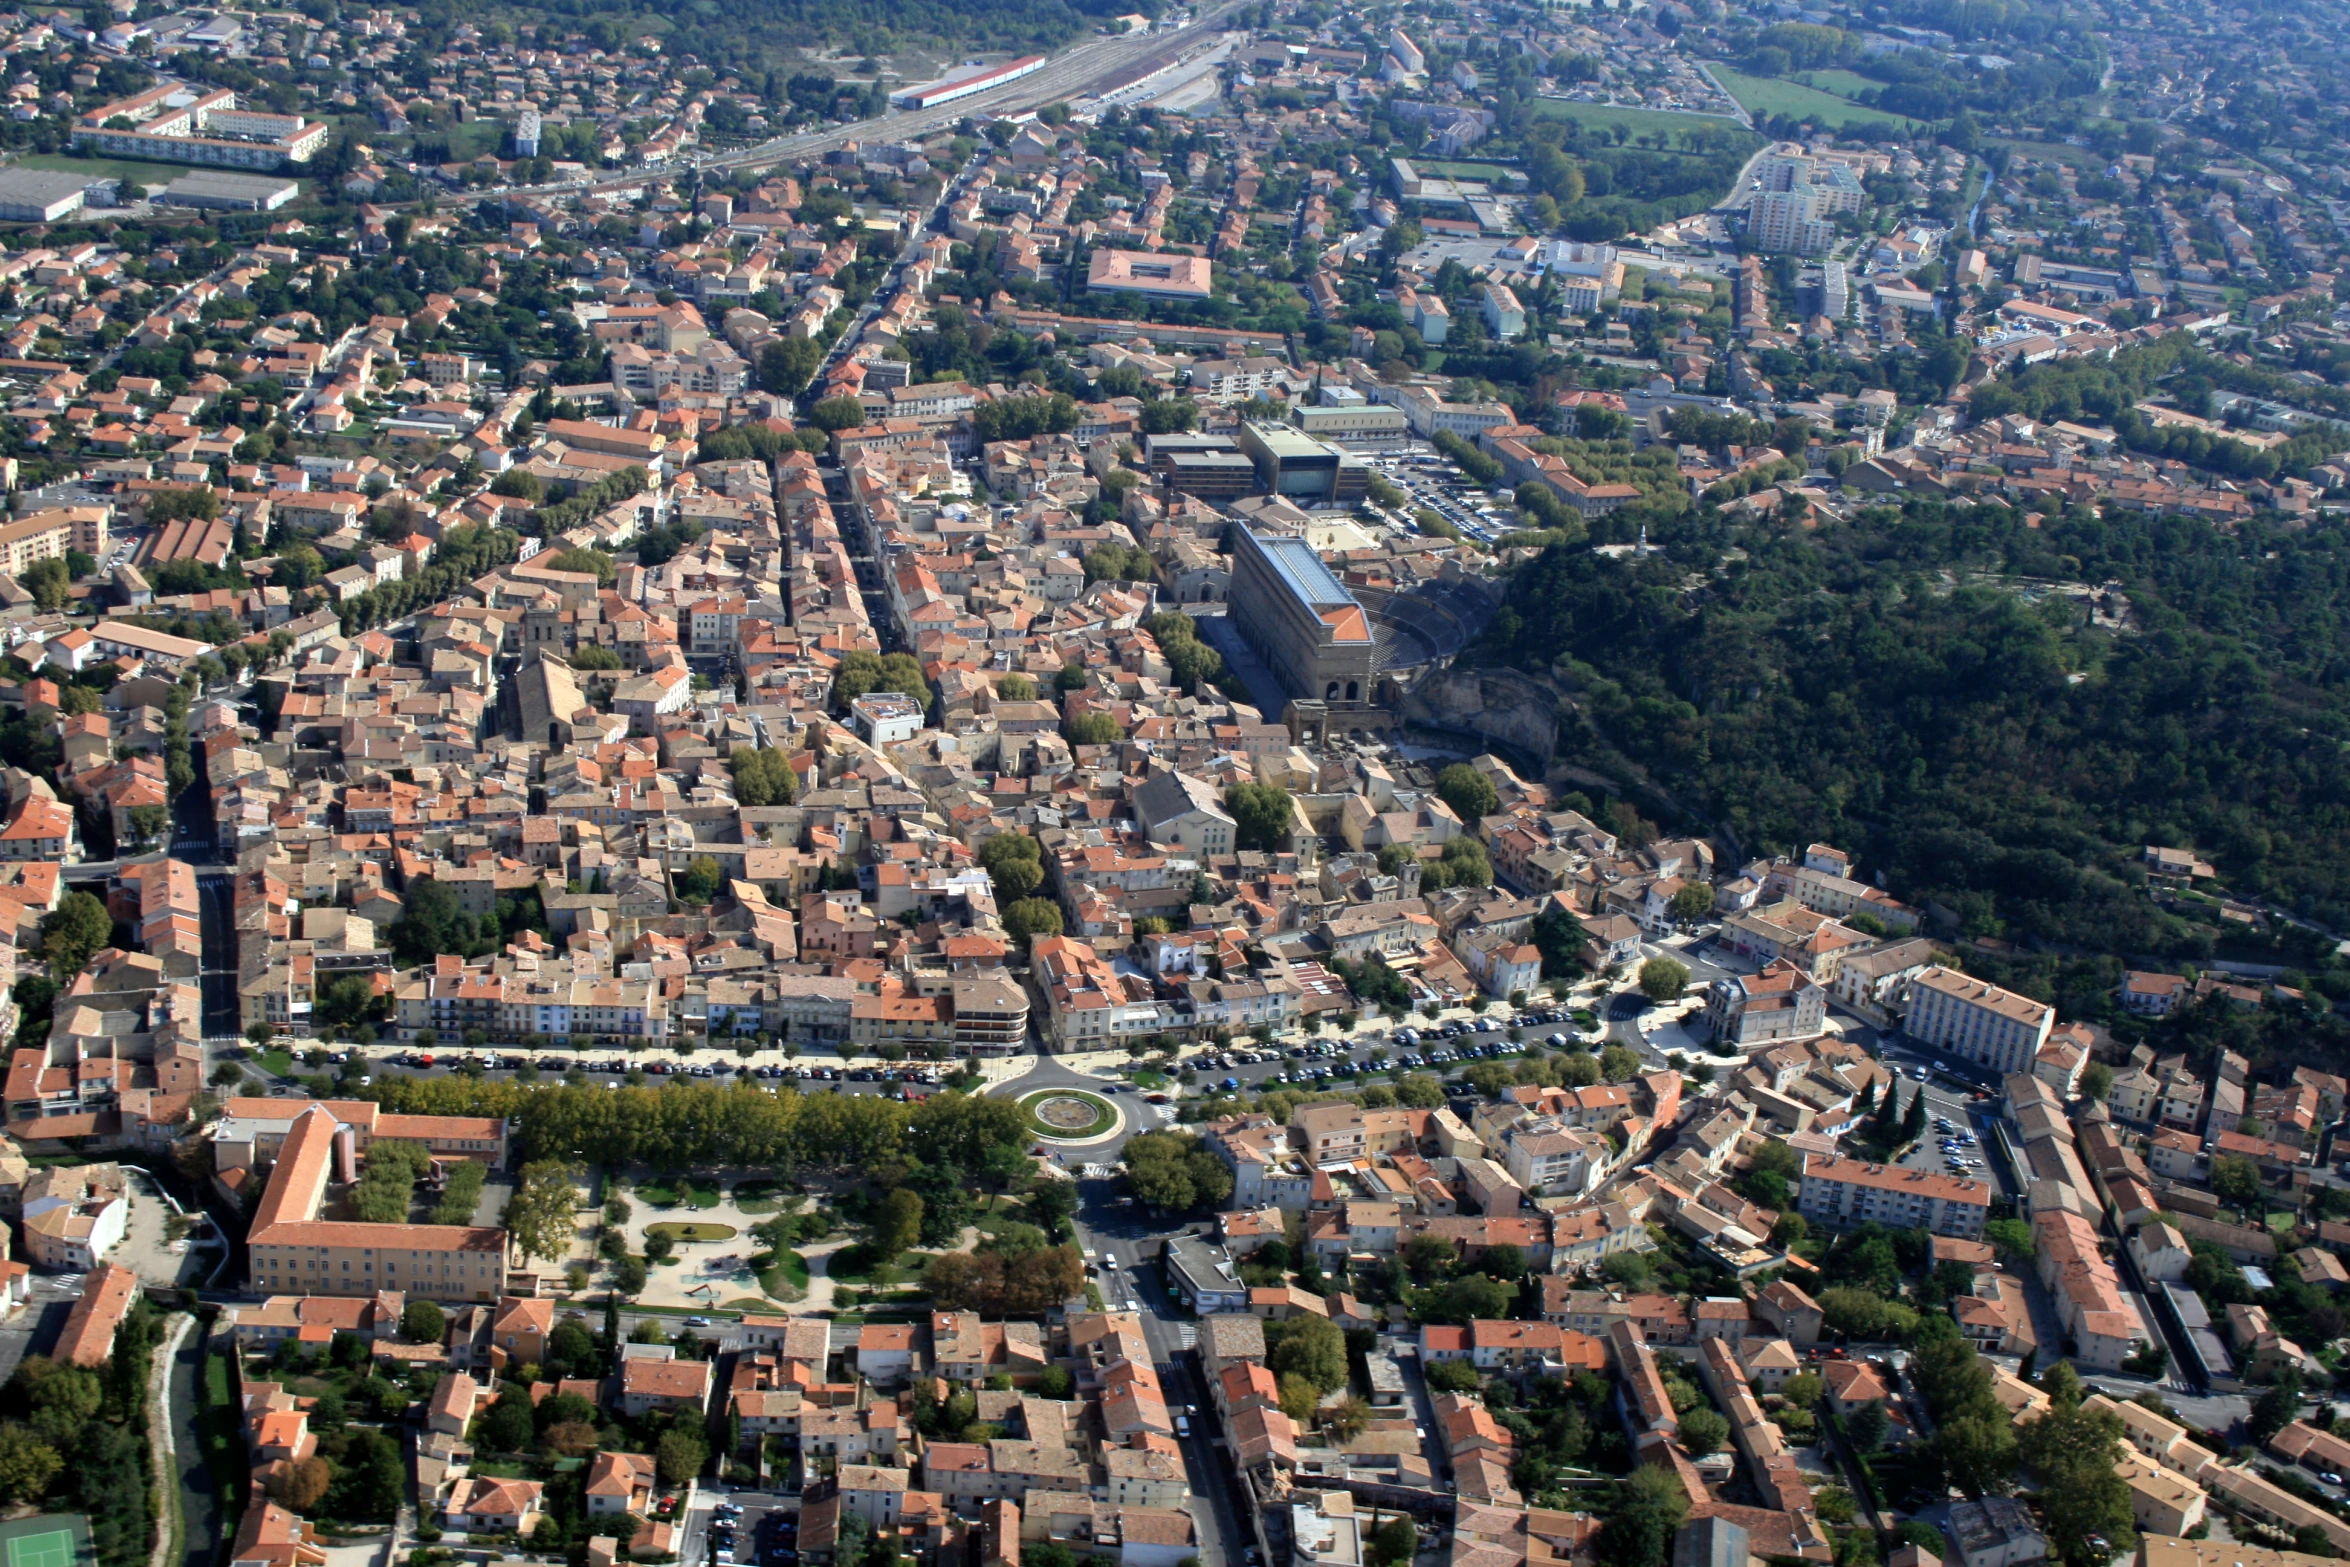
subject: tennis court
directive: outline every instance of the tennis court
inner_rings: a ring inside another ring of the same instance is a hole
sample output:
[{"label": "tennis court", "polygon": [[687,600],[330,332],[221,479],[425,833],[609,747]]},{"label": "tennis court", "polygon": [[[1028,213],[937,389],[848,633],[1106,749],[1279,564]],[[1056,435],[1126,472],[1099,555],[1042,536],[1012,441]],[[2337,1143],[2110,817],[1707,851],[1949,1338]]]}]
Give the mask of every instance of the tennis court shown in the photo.
[{"label": "tennis court", "polygon": [[74,1536],[70,1530],[53,1529],[35,1534],[21,1535],[6,1541],[6,1567],[72,1567],[75,1555]]},{"label": "tennis court", "polygon": [[77,1514],[35,1514],[0,1523],[0,1567],[90,1567],[92,1556],[86,1519]]}]

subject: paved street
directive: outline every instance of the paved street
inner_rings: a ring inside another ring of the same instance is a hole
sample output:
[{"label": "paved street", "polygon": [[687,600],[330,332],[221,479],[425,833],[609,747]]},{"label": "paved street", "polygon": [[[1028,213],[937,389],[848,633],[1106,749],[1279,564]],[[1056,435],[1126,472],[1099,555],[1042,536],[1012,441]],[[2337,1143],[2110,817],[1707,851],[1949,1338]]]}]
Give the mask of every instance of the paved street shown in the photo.
[{"label": "paved street", "polygon": [[1184,1413],[1192,1432],[1183,1444],[1193,1504],[1199,1567],[1240,1567],[1253,1536],[1235,1503],[1242,1493],[1227,1450],[1214,1430],[1217,1422],[1196,1358],[1196,1330],[1172,1301],[1157,1263],[1138,1260],[1139,1249],[1164,1237],[1136,1208],[1121,1206],[1112,1181],[1088,1180],[1081,1182],[1082,1205],[1073,1222],[1077,1244],[1090,1256],[1107,1250],[1119,1259],[1098,1278],[1105,1301],[1136,1302],[1171,1413]]}]

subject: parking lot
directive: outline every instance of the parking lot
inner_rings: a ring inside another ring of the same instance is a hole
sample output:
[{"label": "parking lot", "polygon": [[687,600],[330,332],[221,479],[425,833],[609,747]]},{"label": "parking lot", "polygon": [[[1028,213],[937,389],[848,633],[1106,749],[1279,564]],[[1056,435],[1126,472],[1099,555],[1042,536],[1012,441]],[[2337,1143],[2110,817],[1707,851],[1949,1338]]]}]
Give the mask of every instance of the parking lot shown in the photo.
[{"label": "parking lot", "polygon": [[757,1492],[738,1492],[720,1497],[711,1525],[711,1539],[720,1567],[741,1563],[741,1567],[788,1567],[797,1561],[797,1503],[779,1495]]},{"label": "parking lot", "polygon": [[[693,1078],[716,1080],[745,1076],[768,1084],[835,1084],[850,1093],[869,1092],[904,1098],[919,1098],[943,1084],[951,1067],[924,1063],[888,1067],[808,1064],[755,1064],[739,1059],[701,1060],[611,1055],[563,1055],[461,1050],[425,1052],[403,1049],[373,1053],[350,1047],[316,1051],[320,1061],[311,1063],[307,1049],[297,1060],[298,1073],[323,1071],[346,1075],[356,1061],[356,1085],[370,1086],[376,1073],[393,1069],[426,1077],[471,1073],[494,1079],[527,1073],[562,1078],[575,1071],[602,1077],[616,1088],[633,1073],[644,1079]],[[264,1071],[254,1053],[239,1045],[219,1050],[221,1058],[242,1061],[251,1071]],[[293,1078],[271,1078],[273,1092],[285,1094],[306,1092]]]},{"label": "parking lot", "polygon": [[1513,514],[1462,473],[1458,466],[1437,453],[1413,453],[1374,457],[1373,461],[1383,477],[1404,490],[1415,508],[1432,510],[1465,535],[1486,542],[1518,526]]},{"label": "parking lot", "polygon": [[[1390,1033],[1362,1033],[1345,1040],[1319,1040],[1282,1049],[1271,1047],[1203,1052],[1183,1059],[1181,1065],[1197,1070],[1208,1083],[1229,1088],[1335,1081],[1396,1065],[1409,1069],[1436,1069],[1522,1054],[1526,1044],[1540,1043],[1559,1049],[1578,1039],[1596,1046],[1600,1033],[1577,1026],[1568,1008],[1539,1008],[1512,1016],[1492,1016],[1419,1028],[1405,1025]],[[1506,1033],[1515,1026],[1526,1035],[1523,1043],[1510,1041]],[[1218,1081],[1212,1073],[1230,1073]],[[1378,1052],[1381,1063],[1369,1059]]]},{"label": "parking lot", "polygon": [[55,1276],[36,1274],[29,1279],[29,1304],[0,1326],[0,1382],[5,1382],[28,1354],[48,1352],[56,1342],[85,1283],[82,1274]]}]

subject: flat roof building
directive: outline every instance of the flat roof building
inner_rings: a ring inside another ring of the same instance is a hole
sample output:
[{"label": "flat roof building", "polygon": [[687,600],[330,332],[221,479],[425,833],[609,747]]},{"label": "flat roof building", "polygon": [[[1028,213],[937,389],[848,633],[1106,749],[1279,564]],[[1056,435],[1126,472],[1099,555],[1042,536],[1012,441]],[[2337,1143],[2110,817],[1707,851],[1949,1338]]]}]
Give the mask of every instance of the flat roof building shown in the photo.
[{"label": "flat roof building", "polygon": [[1238,448],[1254,462],[1260,489],[1303,506],[1348,504],[1367,493],[1369,469],[1361,459],[1291,426],[1257,421],[1243,421],[1235,437]]},{"label": "flat roof building", "polygon": [[273,211],[294,200],[301,190],[297,180],[270,177],[206,172],[183,176],[173,181],[156,199],[157,204],[215,210],[248,211]]},{"label": "flat roof building", "polygon": [[224,88],[208,90],[170,81],[144,92],[81,114],[72,132],[76,149],[110,156],[236,168],[268,170],[306,161],[325,145],[330,127],[301,117],[239,107],[235,91]]},{"label": "flat roof building", "polygon": [[1210,499],[1238,499],[1258,492],[1258,468],[1249,456],[1228,445],[1227,449],[1174,452],[1161,459],[1160,472],[1169,491]]},{"label": "flat roof building", "polygon": [[0,169],[0,220],[34,222],[55,221],[83,208],[89,179],[79,174],[22,168]]}]

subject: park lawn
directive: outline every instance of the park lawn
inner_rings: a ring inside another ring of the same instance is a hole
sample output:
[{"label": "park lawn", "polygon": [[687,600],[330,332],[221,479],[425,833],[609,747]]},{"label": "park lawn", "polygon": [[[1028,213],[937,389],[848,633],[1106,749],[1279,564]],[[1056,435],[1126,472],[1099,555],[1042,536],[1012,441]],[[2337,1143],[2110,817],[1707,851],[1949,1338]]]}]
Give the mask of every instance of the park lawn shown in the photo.
[{"label": "park lawn", "polygon": [[1538,96],[1529,107],[1537,116],[1573,120],[1591,129],[1612,130],[1620,124],[1631,138],[1661,132],[1676,142],[1683,131],[1697,127],[1720,128],[1751,136],[1741,124],[1725,115],[1714,115],[1597,104]]},{"label": "park lawn", "polygon": [[453,157],[462,160],[495,154],[500,150],[505,128],[502,122],[495,120],[475,120],[450,129],[447,134]]},{"label": "park lawn", "polygon": [[833,1253],[827,1268],[828,1276],[843,1282],[889,1288],[895,1287],[920,1274],[928,1259],[928,1254],[910,1251],[889,1258],[875,1257],[869,1243],[859,1242]]},{"label": "park lawn", "polygon": [[259,1059],[264,1070],[274,1076],[281,1077],[289,1076],[293,1073],[295,1064],[292,1055],[284,1049],[271,1048],[262,1050]]},{"label": "park lawn", "polygon": [[721,1223],[701,1222],[663,1222],[648,1226],[646,1233],[648,1237],[663,1237],[677,1242],[694,1243],[709,1243],[732,1239],[739,1233],[734,1226]]},{"label": "park lawn", "polygon": [[95,179],[115,179],[143,185],[165,185],[200,170],[192,166],[150,161],[89,157],[65,153],[32,153],[16,158],[14,167],[69,172]]},{"label": "park lawn", "polygon": [[1932,129],[1928,124],[1872,108],[1798,82],[1775,78],[1748,76],[1720,63],[1709,63],[1713,73],[1747,111],[1759,117],[1785,116],[1807,120],[1828,129],[1840,129],[1852,125],[1882,123],[1913,130]]},{"label": "park lawn", "polygon": [[997,1236],[1011,1223],[1030,1223],[1024,1201],[1001,1194],[990,1194],[980,1199],[975,1206],[973,1226],[986,1236]]},{"label": "park lawn", "polygon": [[637,1188],[638,1194],[646,1201],[658,1207],[670,1207],[683,1203],[699,1209],[714,1208],[722,1199],[722,1191],[715,1181],[685,1179],[676,1181],[664,1180],[644,1183]]},{"label": "park lawn", "polygon": [[1858,101],[1861,94],[1879,90],[1887,84],[1853,71],[1841,69],[1826,69],[1794,73],[1791,79],[1836,96]]},{"label": "park lawn", "polygon": [[805,1258],[795,1251],[786,1249],[776,1257],[775,1261],[758,1274],[761,1289],[772,1299],[794,1304],[806,1297],[810,1276]]}]

